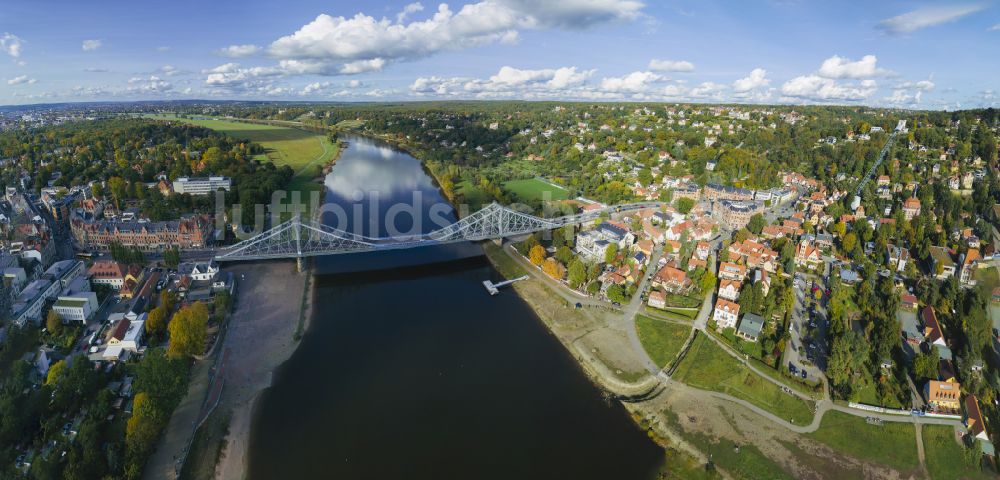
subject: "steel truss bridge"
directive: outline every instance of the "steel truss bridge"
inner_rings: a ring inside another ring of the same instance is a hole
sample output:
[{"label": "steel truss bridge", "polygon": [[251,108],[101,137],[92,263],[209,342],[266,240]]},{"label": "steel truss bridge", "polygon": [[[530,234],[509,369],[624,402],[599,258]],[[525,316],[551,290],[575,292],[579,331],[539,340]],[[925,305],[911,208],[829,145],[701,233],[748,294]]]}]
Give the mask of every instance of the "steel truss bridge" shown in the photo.
[{"label": "steel truss bridge", "polygon": [[302,259],[307,257],[375,251],[404,249],[433,245],[514,237],[594,220],[605,214],[651,208],[657,208],[666,204],[659,202],[646,202],[602,208],[575,215],[551,218],[543,218],[523,213],[494,203],[450,225],[425,234],[399,237],[369,237],[351,233],[328,226],[313,220],[304,220],[297,216],[255,236],[224,249],[215,257],[215,261],[234,261],[291,258]]}]

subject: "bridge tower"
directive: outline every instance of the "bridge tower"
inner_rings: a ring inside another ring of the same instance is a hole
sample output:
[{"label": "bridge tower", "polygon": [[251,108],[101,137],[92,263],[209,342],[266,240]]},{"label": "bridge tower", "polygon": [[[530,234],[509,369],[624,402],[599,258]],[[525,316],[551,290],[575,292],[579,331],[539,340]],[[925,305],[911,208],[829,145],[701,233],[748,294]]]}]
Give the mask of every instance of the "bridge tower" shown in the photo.
[{"label": "bridge tower", "polygon": [[303,273],[305,270],[305,259],[302,254],[301,239],[301,218],[297,213],[294,219],[292,227],[294,232],[294,236],[296,249],[296,264],[298,273]]}]

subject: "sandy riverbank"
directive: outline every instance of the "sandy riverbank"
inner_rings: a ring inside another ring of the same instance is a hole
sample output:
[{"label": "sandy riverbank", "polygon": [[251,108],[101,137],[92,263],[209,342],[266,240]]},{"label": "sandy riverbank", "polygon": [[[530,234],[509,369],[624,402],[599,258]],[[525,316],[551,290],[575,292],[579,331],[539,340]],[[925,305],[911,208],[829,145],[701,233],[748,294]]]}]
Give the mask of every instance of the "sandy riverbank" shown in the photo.
[{"label": "sandy riverbank", "polygon": [[[225,388],[217,411],[224,415],[229,414],[231,419],[224,445],[215,469],[215,478],[224,479],[245,478],[250,434],[254,407],[262,391],[271,385],[273,372],[290,357],[298,345],[295,335],[298,325],[303,293],[307,283],[307,275],[295,272],[295,262],[282,261],[240,265],[232,269],[238,277],[245,276],[240,285],[239,299],[223,347],[231,352],[225,374]],[[306,304],[304,330],[309,328],[314,293],[310,290]]]}]

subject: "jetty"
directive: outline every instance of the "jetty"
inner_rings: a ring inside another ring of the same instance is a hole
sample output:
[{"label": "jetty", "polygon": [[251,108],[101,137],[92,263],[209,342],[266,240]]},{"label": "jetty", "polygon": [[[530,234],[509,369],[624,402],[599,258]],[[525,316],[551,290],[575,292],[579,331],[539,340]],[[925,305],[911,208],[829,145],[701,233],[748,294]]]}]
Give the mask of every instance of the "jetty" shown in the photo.
[{"label": "jetty", "polygon": [[484,286],[491,296],[496,296],[499,292],[499,288],[509,285],[517,281],[526,280],[529,278],[528,274],[520,277],[513,279],[508,280],[494,284],[491,280],[485,280],[482,282]]}]

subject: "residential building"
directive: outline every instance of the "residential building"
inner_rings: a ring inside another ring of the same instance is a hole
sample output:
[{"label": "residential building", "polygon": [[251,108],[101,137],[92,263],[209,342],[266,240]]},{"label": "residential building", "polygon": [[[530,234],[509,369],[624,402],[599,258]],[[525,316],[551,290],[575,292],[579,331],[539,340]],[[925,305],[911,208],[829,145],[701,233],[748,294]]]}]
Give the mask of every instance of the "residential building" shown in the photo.
[{"label": "residential building", "polygon": [[959,279],[962,284],[971,286],[976,284],[976,280],[974,278],[974,273],[979,260],[980,260],[980,254],[978,249],[970,248],[967,252],[961,255],[959,275]]},{"label": "residential building", "polygon": [[717,299],[713,313],[713,319],[717,325],[717,329],[720,330],[727,328],[735,328],[738,318],[740,307],[738,304],[724,299]]},{"label": "residential building", "polygon": [[764,322],[763,318],[753,313],[745,313],[736,332],[736,335],[750,342],[756,342],[760,336],[763,328]]},{"label": "residential building", "polygon": [[145,319],[145,313],[142,319],[132,320],[125,318],[119,320],[107,338],[107,346],[102,356],[108,360],[123,360],[127,358],[129,353],[137,353],[142,345],[142,341]]},{"label": "residential building", "polygon": [[929,380],[924,388],[924,393],[927,403],[936,410],[951,411],[958,411],[960,408],[960,383],[945,382],[934,380]]},{"label": "residential building", "polygon": [[818,248],[812,244],[814,243],[807,239],[802,239],[799,243],[796,249],[795,258],[794,258],[796,265],[810,269],[817,269],[822,263],[822,257]]},{"label": "residential building", "polygon": [[211,217],[206,215],[191,215],[176,221],[149,222],[141,221],[112,221],[90,222],[75,217],[71,222],[71,228],[75,237],[81,244],[90,248],[105,249],[115,242],[127,247],[137,247],[143,250],[154,251],[175,247],[187,249],[203,247],[211,243],[213,230]]},{"label": "residential building", "polygon": [[662,291],[654,290],[650,292],[647,302],[648,306],[650,307],[662,309],[666,307],[665,300],[665,295]]},{"label": "residential building", "polygon": [[903,272],[907,263],[911,257],[908,249],[899,247],[893,244],[887,244],[886,251],[886,257],[889,268],[899,272]]},{"label": "residential building", "polygon": [[921,204],[920,200],[914,197],[910,197],[905,200],[902,207],[905,219],[908,220],[912,220],[914,217],[919,215],[921,211]]},{"label": "residential building", "polygon": [[747,201],[740,201],[722,200],[715,205],[716,210],[721,216],[723,220],[733,229],[740,229],[746,226],[749,222],[752,216],[762,211],[761,204]]},{"label": "residential building", "polygon": [[121,289],[124,284],[128,270],[125,265],[119,262],[111,260],[97,260],[90,268],[88,272],[92,283],[96,285],[107,285],[116,290]]},{"label": "residential building", "polygon": [[687,276],[686,272],[677,268],[670,266],[664,266],[658,270],[652,279],[652,285],[658,288],[662,288],[668,292],[673,293],[679,293],[688,289],[691,285],[691,281]]},{"label": "residential building", "polygon": [[977,397],[973,393],[965,396],[966,417],[965,422],[969,435],[975,438],[982,440],[989,441],[989,437],[986,431],[985,424]]},{"label": "residential building", "polygon": [[720,264],[718,275],[720,277],[718,278],[741,281],[746,277],[746,267],[737,263],[729,262],[724,262]]},{"label": "residential building", "polygon": [[231,181],[228,177],[216,176],[208,177],[181,177],[176,179],[173,183],[173,188],[174,192],[179,194],[202,195],[207,195],[220,190],[230,191],[231,187]]},{"label": "residential building", "polygon": [[748,202],[753,200],[755,193],[751,190],[711,183],[704,187],[704,196],[710,200],[716,201],[719,200],[730,200],[740,202]]},{"label": "residential building", "polygon": [[738,298],[740,293],[741,281],[739,280],[721,279],[720,281],[718,293],[719,297],[735,302]]},{"label": "residential building", "polygon": [[921,310],[920,314],[923,325],[923,334],[926,341],[930,344],[936,345],[940,347],[947,347],[947,343],[945,338],[939,321],[937,318],[935,310],[932,306],[928,305]]},{"label": "residential building", "polygon": [[178,274],[183,275],[190,275],[193,281],[207,281],[212,279],[215,274],[219,272],[219,267],[217,263],[211,260],[207,262],[193,262],[183,263],[178,266]]},{"label": "residential building", "polygon": [[948,248],[937,246],[931,246],[930,250],[932,274],[939,280],[944,280],[951,276],[955,275],[956,269],[956,264],[953,259],[952,253]]}]

